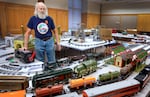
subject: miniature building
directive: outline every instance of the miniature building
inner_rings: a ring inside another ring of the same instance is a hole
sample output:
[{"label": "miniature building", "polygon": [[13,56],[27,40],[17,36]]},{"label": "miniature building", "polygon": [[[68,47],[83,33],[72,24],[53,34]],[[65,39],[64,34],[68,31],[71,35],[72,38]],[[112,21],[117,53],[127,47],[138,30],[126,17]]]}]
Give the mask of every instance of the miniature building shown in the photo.
[{"label": "miniature building", "polygon": [[129,50],[128,52],[128,50],[123,52],[122,52],[118,54],[117,55],[115,58],[114,65],[121,67],[125,66],[125,65],[130,63],[132,59],[133,53],[133,52]]},{"label": "miniature building", "polygon": [[[142,61],[143,63],[143,61],[146,57],[147,56],[147,52],[145,50],[141,49],[135,51],[134,52],[130,50],[127,50],[118,54],[117,55],[115,58],[114,66],[115,65],[121,67],[125,66],[125,65],[130,63],[131,62],[134,64],[140,64]],[[137,56],[136,58],[134,57]],[[135,60],[137,61],[134,61]]]}]

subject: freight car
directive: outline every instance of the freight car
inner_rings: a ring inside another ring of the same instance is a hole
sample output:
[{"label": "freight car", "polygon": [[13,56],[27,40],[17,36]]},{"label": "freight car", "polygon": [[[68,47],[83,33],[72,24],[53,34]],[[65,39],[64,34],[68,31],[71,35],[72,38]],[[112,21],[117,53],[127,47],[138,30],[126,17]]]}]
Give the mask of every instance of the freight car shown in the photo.
[{"label": "freight car", "polygon": [[132,72],[135,67],[131,64],[127,64],[127,65],[120,69],[121,80],[122,79],[126,79]]},{"label": "freight car", "polygon": [[69,87],[71,91],[77,90],[89,87],[89,86],[92,87],[93,87],[96,82],[96,78],[94,77],[84,77],[86,78],[73,79],[69,81]]},{"label": "freight car", "polygon": [[37,97],[43,97],[47,96],[49,96],[47,97],[52,96],[60,94],[63,94],[64,90],[63,89],[63,84],[57,84],[59,85],[49,86],[42,88],[38,88],[35,90],[36,96]]},{"label": "freight car", "polygon": [[81,77],[91,73],[95,71],[96,71],[97,67],[97,61],[93,59],[88,60],[82,62],[82,63],[74,67],[74,73],[75,73],[77,77]]},{"label": "freight car", "polygon": [[[60,67],[63,67],[70,66],[72,62],[73,63],[75,61],[81,61],[79,62],[87,60],[87,56],[85,55],[77,55],[75,56],[70,56],[62,58],[61,58],[55,61],[57,62],[53,63],[56,64]],[[51,64],[50,63],[50,65],[51,65]]]},{"label": "freight car", "polygon": [[98,80],[98,85],[102,85],[114,82],[119,81],[121,80],[120,76],[120,72],[118,71],[111,71],[113,72],[104,73],[99,75]]},{"label": "freight car", "polygon": [[74,61],[83,60],[83,61],[87,60],[87,56],[85,55],[79,55],[75,56],[69,56],[69,59],[72,63]]},{"label": "freight car", "polygon": [[55,70],[47,71],[43,73],[34,75],[32,80],[32,84],[34,88],[43,87],[45,87],[49,85],[54,85],[56,83],[64,82],[64,83],[68,82],[68,79],[71,78],[72,78],[72,73],[73,73],[72,69],[68,68],[65,69],[57,70]]}]

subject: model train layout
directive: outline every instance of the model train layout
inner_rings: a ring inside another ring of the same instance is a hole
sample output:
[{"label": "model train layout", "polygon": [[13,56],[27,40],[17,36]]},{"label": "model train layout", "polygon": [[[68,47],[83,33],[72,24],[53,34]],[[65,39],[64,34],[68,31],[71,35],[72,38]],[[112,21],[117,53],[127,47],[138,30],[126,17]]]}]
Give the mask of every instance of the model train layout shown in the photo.
[{"label": "model train layout", "polygon": [[[68,83],[68,85],[69,92],[74,92],[75,91],[80,94],[82,93],[83,97],[92,97],[85,93],[91,93],[85,91],[89,91],[91,88],[92,93],[95,89],[97,90],[100,89],[98,87],[105,87],[106,84],[107,88],[112,84],[112,87],[115,82],[117,87],[120,84],[124,84],[125,86],[117,88],[115,92],[118,91],[125,91],[127,92],[126,95],[120,93],[116,94],[111,94],[109,95],[120,95],[116,97],[128,96],[132,95],[142,89],[141,86],[142,88],[144,84],[140,82],[140,80],[135,79],[131,80],[132,86],[130,83],[126,84],[124,83],[127,83],[126,78],[131,74],[133,70],[135,70],[137,66],[141,64],[147,55],[143,50],[137,50],[138,54],[136,58],[135,55],[135,53],[132,54],[131,60],[128,60],[128,64],[127,64],[118,71],[112,71],[98,75],[98,77],[90,76],[86,76],[93,72],[97,72],[96,71],[98,68],[99,70],[97,62],[95,59],[85,60],[79,63],[79,65],[75,66],[72,68],[67,68],[59,70],[60,69],[53,71],[48,71],[38,75],[38,74],[34,76],[32,81],[35,89],[36,91],[38,88],[42,88],[40,89],[43,90],[47,88],[47,86],[56,84],[60,85],[61,83]],[[146,70],[148,78],[145,82],[145,85],[149,80],[149,70],[147,69],[142,69],[145,70]],[[61,89],[57,89],[60,90],[59,93],[67,93],[68,91],[63,90]],[[126,88],[133,88],[133,92],[129,93],[128,92],[132,89],[128,89]],[[110,97],[112,96],[107,95],[111,90],[105,94],[106,96]],[[137,59],[139,58],[139,55],[141,60]],[[45,93],[45,95],[42,96],[46,96],[47,93]],[[65,70],[69,70],[69,72],[67,71]],[[148,66],[144,67],[146,68]],[[125,89],[127,89],[127,90],[123,90]],[[92,95],[94,94],[93,92]],[[54,94],[49,94],[52,95]],[[104,96],[99,96],[102,97]],[[144,71],[140,71],[142,72]],[[133,80],[133,84],[132,82]],[[89,88],[89,90],[87,89]],[[135,88],[135,92],[134,90]],[[140,52],[141,51],[143,52]],[[65,82],[64,81],[65,79]],[[118,82],[118,85],[117,84]]]},{"label": "model train layout", "polygon": [[[71,92],[74,91],[82,91],[82,96],[85,97],[112,97],[112,95],[115,95],[115,97],[120,97],[129,96],[133,95],[138,92],[142,89],[143,89],[150,79],[150,65],[146,65],[143,70],[133,79],[124,80],[118,81],[114,83],[108,84],[108,83],[104,85],[98,85],[97,81],[95,77],[86,77],[77,79],[73,79],[69,81],[69,86],[68,86]],[[38,88],[35,90],[37,95],[39,95],[46,96],[47,94],[51,96],[54,95],[56,95],[55,93],[62,94],[66,95],[65,94],[65,90],[63,89],[62,88],[62,84],[56,84],[58,85],[50,86],[49,88],[49,86],[42,88]],[[54,91],[57,87],[57,92],[56,90],[53,95],[53,92],[49,92],[50,91]],[[116,72],[118,76],[118,74],[116,71],[115,74]],[[140,77],[143,76],[145,77]],[[41,97],[41,96],[37,96],[40,97]]]},{"label": "model train layout", "polygon": [[[142,65],[148,55],[147,51],[143,49],[139,48],[138,50],[131,51],[133,50],[125,50],[122,46],[117,44],[116,46],[112,45],[114,47],[108,46],[110,47],[106,46],[107,50],[105,53],[86,55],[76,56],[69,56],[68,58],[64,58],[56,61],[56,63],[47,63],[47,67],[44,68],[44,71],[36,72],[36,74],[31,77],[30,80],[31,80],[30,87],[32,91],[28,91],[26,92],[32,94],[32,96],[41,97],[51,96],[50,97],[56,96],[65,97],[65,95],[67,95],[75,93],[74,95],[81,97],[92,97],[90,96],[98,97],[96,96],[103,97],[103,94],[104,95],[108,97],[112,97],[112,95],[114,95],[118,97],[129,96],[133,95],[138,92],[140,91],[146,86],[150,79],[150,64],[146,65],[136,77],[132,79],[127,79],[132,73],[135,70],[140,66]],[[4,64],[0,66],[0,69],[6,68],[10,69],[9,72],[18,71],[22,69],[17,66],[9,66]],[[111,55],[111,52],[115,50],[115,47],[121,47],[124,50],[114,51],[118,53]],[[110,58],[114,60],[113,61],[112,64],[106,64],[106,60],[107,60],[107,62]],[[100,61],[98,60],[102,58],[102,57],[107,59],[104,61],[102,66]],[[20,89],[25,89],[29,83],[27,83],[27,85],[23,87],[19,88]],[[115,69],[110,69],[110,67],[117,68]],[[56,67],[50,67],[54,65],[58,66]],[[93,92],[98,90],[102,90],[98,92]],[[112,91],[109,87],[113,87]],[[106,71],[102,69],[106,68],[107,68]],[[116,85],[118,87],[114,88]],[[9,68],[9,67],[13,67],[14,68]],[[101,71],[103,72],[98,72]]]}]

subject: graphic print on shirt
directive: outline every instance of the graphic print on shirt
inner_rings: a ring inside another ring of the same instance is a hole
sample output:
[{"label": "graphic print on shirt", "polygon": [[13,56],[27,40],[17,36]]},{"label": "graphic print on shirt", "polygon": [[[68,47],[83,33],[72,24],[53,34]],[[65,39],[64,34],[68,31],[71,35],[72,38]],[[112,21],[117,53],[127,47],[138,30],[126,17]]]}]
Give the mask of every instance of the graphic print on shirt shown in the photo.
[{"label": "graphic print on shirt", "polygon": [[39,23],[37,26],[37,29],[40,34],[46,34],[48,32],[48,28],[47,24],[43,23]]}]

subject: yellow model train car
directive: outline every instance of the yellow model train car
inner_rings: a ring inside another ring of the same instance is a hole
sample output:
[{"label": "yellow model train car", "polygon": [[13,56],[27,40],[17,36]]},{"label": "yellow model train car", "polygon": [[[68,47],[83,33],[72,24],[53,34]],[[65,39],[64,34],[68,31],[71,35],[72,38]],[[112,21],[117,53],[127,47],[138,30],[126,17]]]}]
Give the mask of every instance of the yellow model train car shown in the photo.
[{"label": "yellow model train car", "polygon": [[94,86],[92,85],[96,83],[96,78],[94,77],[83,77],[85,78],[74,79],[70,80],[69,83],[69,88],[72,89],[80,89],[82,87],[87,88],[89,86]]}]

